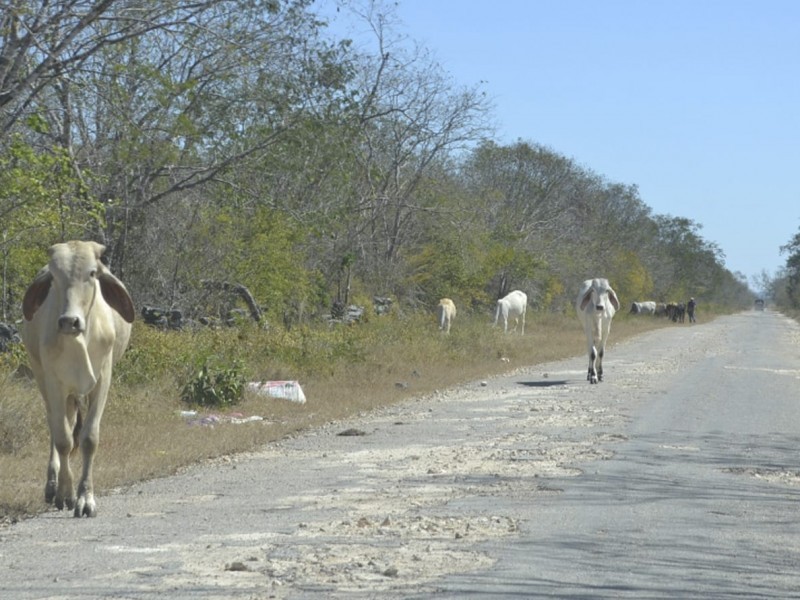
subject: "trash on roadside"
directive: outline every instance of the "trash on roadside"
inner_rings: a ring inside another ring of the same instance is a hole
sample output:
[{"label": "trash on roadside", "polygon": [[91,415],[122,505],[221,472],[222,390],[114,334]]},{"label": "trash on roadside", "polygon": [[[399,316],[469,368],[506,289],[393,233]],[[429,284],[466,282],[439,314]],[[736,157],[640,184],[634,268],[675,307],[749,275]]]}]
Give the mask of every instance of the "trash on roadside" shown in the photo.
[{"label": "trash on roadside", "polygon": [[200,415],[196,411],[188,410],[180,411],[180,415],[185,419],[188,425],[199,425],[212,427],[223,423],[236,424],[240,424],[264,421],[262,416],[255,415],[247,417],[240,413],[233,413],[229,415],[220,415],[216,414]]},{"label": "trash on roadside", "polygon": [[236,417],[232,416],[228,418],[228,422],[235,424],[241,424],[246,423],[263,421],[264,419],[263,417],[256,415],[246,417]]},{"label": "trash on roadside", "polygon": [[306,403],[306,398],[302,389],[297,380],[289,380],[285,381],[248,382],[247,389],[259,395],[268,396],[274,398],[285,399],[294,402],[302,404]]}]

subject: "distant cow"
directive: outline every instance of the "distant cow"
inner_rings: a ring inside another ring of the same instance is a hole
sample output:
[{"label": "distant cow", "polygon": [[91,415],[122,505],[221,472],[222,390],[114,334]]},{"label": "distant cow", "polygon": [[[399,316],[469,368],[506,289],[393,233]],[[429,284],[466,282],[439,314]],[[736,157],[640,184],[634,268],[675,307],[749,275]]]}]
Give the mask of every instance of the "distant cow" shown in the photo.
[{"label": "distant cow", "polygon": [[655,315],[657,306],[655,301],[646,301],[644,302],[633,302],[631,309],[630,314],[645,315]]},{"label": "distant cow", "polygon": [[580,289],[576,302],[576,309],[578,317],[583,325],[587,341],[587,352],[589,356],[589,363],[587,379],[592,385],[603,380],[603,358],[612,320],[615,313],[620,307],[619,299],[606,278],[597,278],[584,281]]},{"label": "distant cow", "polygon": [[671,321],[683,323],[685,319],[686,305],[683,303],[679,303],[671,302],[666,305],[666,315]]},{"label": "distant cow", "polygon": [[453,301],[449,298],[441,298],[437,307],[437,318],[440,330],[448,334],[449,334],[452,322],[456,315],[456,307]]},{"label": "distant cow", "polygon": [[[106,247],[93,242],[74,241],[53,245],[49,250],[50,259],[28,288],[24,296],[22,338],[28,353],[32,370],[46,405],[51,443],[44,500],[60,509],[74,507],[74,516],[96,516],[96,504],[93,492],[92,466],[99,439],[100,424],[112,376],[112,366],[123,354],[127,346],[135,313],[133,303],[125,287],[99,260]],[[82,473],[76,494],[68,458],[78,444],[82,451]]]},{"label": "distant cow", "polygon": [[508,332],[508,323],[509,319],[514,319],[514,333],[521,318],[521,334],[524,334],[525,324],[525,318],[527,306],[527,296],[523,291],[516,290],[511,292],[503,298],[497,300],[494,324],[496,326],[502,317],[505,334]]}]

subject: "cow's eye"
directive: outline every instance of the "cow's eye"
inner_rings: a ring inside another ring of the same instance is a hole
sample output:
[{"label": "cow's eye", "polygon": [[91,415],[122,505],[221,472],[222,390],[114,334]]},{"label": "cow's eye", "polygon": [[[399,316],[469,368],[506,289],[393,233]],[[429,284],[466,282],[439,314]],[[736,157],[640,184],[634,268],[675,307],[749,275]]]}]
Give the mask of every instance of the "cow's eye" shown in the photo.
[{"label": "cow's eye", "polygon": [[97,275],[97,271],[95,270],[91,270],[90,273],[90,278],[96,278]]}]

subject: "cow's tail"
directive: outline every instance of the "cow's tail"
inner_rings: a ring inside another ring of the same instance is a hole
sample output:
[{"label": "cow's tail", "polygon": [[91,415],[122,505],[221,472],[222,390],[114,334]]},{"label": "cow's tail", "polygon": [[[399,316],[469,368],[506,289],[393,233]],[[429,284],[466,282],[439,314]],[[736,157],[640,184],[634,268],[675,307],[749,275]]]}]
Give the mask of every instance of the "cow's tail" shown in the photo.
[{"label": "cow's tail", "polygon": [[73,446],[69,456],[71,456],[76,453],[80,445],[80,434],[82,426],[82,416],[81,411],[79,406],[76,413],[76,419],[75,424],[73,428]]},{"label": "cow's tail", "polygon": [[501,304],[499,300],[496,305],[496,311],[494,321],[494,325],[497,326],[501,311]]}]

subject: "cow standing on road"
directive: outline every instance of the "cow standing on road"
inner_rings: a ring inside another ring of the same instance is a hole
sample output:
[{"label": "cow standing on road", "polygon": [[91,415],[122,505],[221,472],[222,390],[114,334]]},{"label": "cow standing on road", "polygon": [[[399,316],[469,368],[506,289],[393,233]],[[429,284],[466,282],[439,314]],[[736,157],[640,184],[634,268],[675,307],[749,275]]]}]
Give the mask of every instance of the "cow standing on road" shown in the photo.
[{"label": "cow standing on road", "polygon": [[589,363],[587,379],[592,385],[603,380],[603,358],[612,320],[615,313],[620,307],[619,299],[606,278],[597,278],[584,281],[580,289],[576,302],[577,315],[583,325],[587,340],[587,350],[589,357]]},{"label": "cow standing on road", "polygon": [[[93,492],[92,466],[99,440],[100,423],[111,381],[113,364],[122,356],[127,347],[135,313],[133,303],[125,287],[99,260],[106,247],[94,242],[73,241],[50,246],[50,262],[40,271],[24,295],[22,336],[36,381],[45,402],[51,442],[44,500],[60,509],[73,509],[76,517],[96,515],[96,504]],[[74,448],[79,445],[82,451],[83,465],[76,496],[69,459]]]}]

